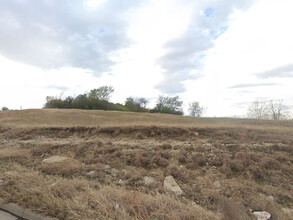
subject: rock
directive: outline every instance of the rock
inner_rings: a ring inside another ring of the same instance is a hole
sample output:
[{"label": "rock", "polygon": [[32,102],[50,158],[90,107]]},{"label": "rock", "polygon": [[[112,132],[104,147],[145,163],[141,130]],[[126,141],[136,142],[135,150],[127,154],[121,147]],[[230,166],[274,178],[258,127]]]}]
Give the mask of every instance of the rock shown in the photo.
[{"label": "rock", "polygon": [[271,214],[265,211],[254,211],[253,214],[256,218],[258,220],[267,220],[271,218]]},{"label": "rock", "polygon": [[286,214],[289,218],[290,216],[292,220],[293,218],[293,209],[283,208],[282,209],[283,213]]},{"label": "rock", "polygon": [[172,192],[176,194],[177,195],[182,195],[183,193],[183,192],[179,186],[174,179],[173,176],[167,176],[166,178],[165,176],[164,183],[164,189]]},{"label": "rock", "polygon": [[96,172],[97,171],[92,170],[94,171],[89,171],[86,175],[90,177],[95,176]]},{"label": "rock", "polygon": [[144,180],[145,185],[150,185],[154,183],[155,183],[155,179],[152,177],[146,176],[145,175]]},{"label": "rock", "polygon": [[54,156],[43,160],[43,163],[48,164],[54,163],[61,162],[70,158],[66,157],[60,156]]},{"label": "rock", "polygon": [[43,163],[41,167],[40,168],[44,173],[51,174],[70,175],[74,174],[72,173],[80,172],[82,169],[82,165],[78,160],[71,158],[60,156],[54,156],[43,160]]},{"label": "rock", "polygon": [[0,185],[3,185],[4,184],[4,180],[0,179]]}]

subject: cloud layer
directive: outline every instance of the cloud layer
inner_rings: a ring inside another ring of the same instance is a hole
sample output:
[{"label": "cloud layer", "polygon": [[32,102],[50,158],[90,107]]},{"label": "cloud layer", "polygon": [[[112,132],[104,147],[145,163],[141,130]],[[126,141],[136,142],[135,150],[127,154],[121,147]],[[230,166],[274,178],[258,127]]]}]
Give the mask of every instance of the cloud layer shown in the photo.
[{"label": "cloud layer", "polygon": [[55,68],[67,66],[89,69],[98,74],[108,70],[113,63],[109,58],[115,51],[124,47],[128,47],[131,42],[127,37],[128,24],[127,20],[127,16],[131,9],[138,7],[142,2],[142,0],[119,0],[121,1],[100,0],[101,4],[97,7],[89,7],[88,1],[52,0],[48,1],[18,0],[11,0],[7,1],[1,1],[0,14],[0,23],[1,27],[0,32],[0,53],[8,58],[44,68]]},{"label": "cloud layer", "polygon": [[258,77],[263,79],[272,78],[282,78],[293,77],[293,64],[289,64],[287,65],[281,66],[274,69],[273,69],[259,73],[255,74]]},{"label": "cloud layer", "polygon": [[[229,17],[236,9],[241,10],[246,10],[256,1],[246,0],[219,0],[217,1],[205,1],[200,3],[198,2],[191,4],[193,8],[193,11],[188,28],[181,35],[170,41],[165,46],[166,53],[157,61],[164,71],[164,79],[157,87],[162,93],[176,93],[185,91],[183,81],[189,79],[195,79],[201,76],[201,71],[202,61],[206,54],[207,50],[213,47],[213,41],[226,31],[229,25]],[[172,78],[172,84],[170,82]]]}]

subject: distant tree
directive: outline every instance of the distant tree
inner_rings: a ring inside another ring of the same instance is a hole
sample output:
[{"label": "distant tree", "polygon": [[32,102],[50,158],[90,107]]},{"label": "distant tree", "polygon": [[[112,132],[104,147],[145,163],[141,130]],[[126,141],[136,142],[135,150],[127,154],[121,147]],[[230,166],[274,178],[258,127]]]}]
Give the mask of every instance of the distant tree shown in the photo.
[{"label": "distant tree", "polygon": [[158,112],[162,113],[175,114],[182,115],[183,113],[182,109],[183,101],[182,102],[179,98],[179,96],[172,97],[164,96],[159,96],[155,107],[152,111],[153,112]]},{"label": "distant tree", "polygon": [[114,88],[111,86],[104,86],[100,87],[96,89],[91,90],[88,95],[89,99],[96,99],[109,101],[111,96],[114,91]]},{"label": "distant tree", "polygon": [[193,102],[189,104],[189,110],[188,108],[190,116],[199,117],[201,117],[204,113],[206,109],[205,107],[200,106],[199,102]]},{"label": "distant tree", "polygon": [[249,118],[262,119],[268,119],[269,117],[269,107],[268,109],[267,101],[260,101],[258,100],[254,102],[248,107],[248,114],[247,114]]},{"label": "distant tree", "polygon": [[59,96],[59,98],[57,97],[51,96],[47,96],[46,98],[46,102],[44,107],[47,108],[63,108],[65,107],[64,102]]},{"label": "distant tree", "polygon": [[148,109],[146,109],[146,106],[148,102],[145,98],[138,98],[128,97],[125,102],[125,107],[131,111],[139,112],[148,111]]},{"label": "distant tree", "polygon": [[288,118],[289,114],[288,111],[288,107],[283,104],[283,100],[270,100],[268,104],[269,112],[272,119],[277,120],[284,119]]},{"label": "distant tree", "polygon": [[140,106],[142,108],[146,108],[147,105],[149,101],[146,99],[142,97],[141,98],[137,98],[136,101]]},{"label": "distant tree", "polygon": [[87,95],[85,94],[81,94],[79,95],[74,99],[73,104],[73,108],[82,109],[89,109],[89,99]]},{"label": "distant tree", "polygon": [[4,107],[1,108],[1,111],[8,111],[9,109],[8,108],[4,106]]},{"label": "distant tree", "polygon": [[272,119],[276,120],[285,119],[289,117],[288,107],[285,104],[284,106],[283,100],[271,100],[269,101],[256,101],[251,104],[248,109],[248,117],[252,118],[261,119]]}]

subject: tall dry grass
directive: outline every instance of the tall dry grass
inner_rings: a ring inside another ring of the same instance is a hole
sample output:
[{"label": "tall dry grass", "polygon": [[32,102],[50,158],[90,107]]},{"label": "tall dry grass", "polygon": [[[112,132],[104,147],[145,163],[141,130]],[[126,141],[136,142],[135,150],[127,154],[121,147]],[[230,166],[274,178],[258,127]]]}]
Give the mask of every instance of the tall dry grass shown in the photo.
[{"label": "tall dry grass", "polygon": [[199,118],[184,116],[180,116],[164,114],[139,113],[129,112],[106,111],[98,110],[87,110],[65,109],[36,109],[34,110],[21,110],[0,112],[0,123],[1,127],[27,128],[38,127],[70,127],[83,126],[94,127],[143,126],[162,126],[185,127],[217,128],[232,128],[239,127],[247,129],[263,129],[285,131],[293,131],[293,121],[291,120],[286,121],[278,120],[261,120],[243,119],[221,118]]},{"label": "tall dry grass", "polygon": [[181,203],[165,195],[161,195],[153,196],[138,192],[133,192],[112,186],[103,186],[98,183],[88,181],[82,178],[75,178],[69,179],[52,176],[46,176],[38,172],[23,168],[15,165],[12,170],[1,170],[1,176],[5,181],[5,185],[0,187],[0,189],[4,187],[6,188],[5,192],[0,191],[0,195],[5,197],[11,201],[17,202],[24,207],[34,207],[35,210],[62,219],[112,219],[127,220],[134,219],[138,220],[151,219],[163,219],[208,220],[220,219],[217,216],[196,205],[192,206],[187,204]]}]

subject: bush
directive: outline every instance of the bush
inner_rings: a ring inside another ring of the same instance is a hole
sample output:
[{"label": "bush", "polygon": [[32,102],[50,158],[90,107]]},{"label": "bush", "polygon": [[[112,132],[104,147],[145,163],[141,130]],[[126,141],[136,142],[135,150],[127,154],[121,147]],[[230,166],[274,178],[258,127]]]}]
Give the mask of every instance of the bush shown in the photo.
[{"label": "bush", "polygon": [[1,111],[8,111],[9,109],[8,108],[4,106],[4,107],[1,108]]}]

